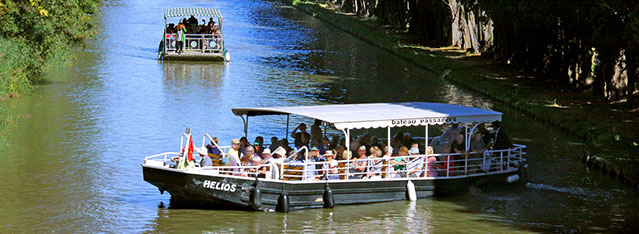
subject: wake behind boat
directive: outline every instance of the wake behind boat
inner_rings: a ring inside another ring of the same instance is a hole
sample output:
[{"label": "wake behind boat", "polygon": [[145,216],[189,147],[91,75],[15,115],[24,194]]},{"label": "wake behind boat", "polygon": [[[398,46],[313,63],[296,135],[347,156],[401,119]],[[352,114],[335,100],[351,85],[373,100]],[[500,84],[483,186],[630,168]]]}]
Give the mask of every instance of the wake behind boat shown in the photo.
[{"label": "wake behind boat", "polygon": [[[272,115],[287,115],[286,137],[288,135],[289,115],[296,115],[316,119],[316,124],[308,136],[302,128],[296,128],[292,137],[304,140],[293,149],[285,142],[272,151],[264,148],[260,159],[252,146],[247,146],[244,154],[239,153],[240,143],[235,139],[230,146],[219,147],[217,140],[205,133],[201,147],[194,147],[190,130],[181,136],[181,152],[169,152],[146,157],[142,165],[144,180],[156,186],[161,192],[168,191],[171,195],[172,202],[187,204],[202,204],[208,207],[223,209],[243,209],[287,211],[308,208],[331,208],[337,205],[357,204],[423,198],[438,195],[462,194],[472,185],[489,183],[500,184],[525,183],[525,145],[511,144],[500,124],[502,113],[483,109],[456,105],[420,102],[394,103],[355,104],[232,109],[234,114],[243,118],[246,137],[249,117]],[[329,126],[342,133],[344,140],[340,145],[323,153],[316,147],[308,148],[308,137],[316,137],[318,123]],[[362,129],[384,131],[386,135],[385,141],[351,142],[353,131],[362,131]],[[425,137],[419,142],[407,135],[401,135],[402,139],[391,136],[392,128],[408,128],[423,129]],[[429,137],[428,130],[431,125],[451,125],[442,136]],[[490,133],[484,126],[491,123],[494,131]],[[212,161],[204,167],[197,162],[208,162],[208,156]],[[200,154],[200,160],[196,159],[196,153]],[[260,148],[266,146],[259,142]]]}]

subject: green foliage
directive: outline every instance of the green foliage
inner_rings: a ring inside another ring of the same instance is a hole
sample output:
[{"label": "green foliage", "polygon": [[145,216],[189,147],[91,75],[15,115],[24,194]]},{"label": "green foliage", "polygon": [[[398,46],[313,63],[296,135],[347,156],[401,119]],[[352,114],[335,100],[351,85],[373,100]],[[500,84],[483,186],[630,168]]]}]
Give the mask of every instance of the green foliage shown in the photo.
[{"label": "green foliage", "polygon": [[96,34],[94,16],[99,0],[70,0],[60,1],[38,0],[0,0],[0,62],[0,113],[0,129],[10,122],[14,122],[7,114],[6,102],[8,98],[17,97],[22,93],[32,90],[34,83],[38,82],[42,74],[48,71],[53,65],[63,60],[71,59],[70,49],[79,45]]}]

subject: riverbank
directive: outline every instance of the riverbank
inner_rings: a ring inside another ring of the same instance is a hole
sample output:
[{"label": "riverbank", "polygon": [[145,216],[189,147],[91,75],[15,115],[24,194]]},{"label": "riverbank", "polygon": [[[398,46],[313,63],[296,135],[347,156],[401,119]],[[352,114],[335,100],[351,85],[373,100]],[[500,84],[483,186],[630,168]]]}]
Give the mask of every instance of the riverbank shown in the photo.
[{"label": "riverbank", "polygon": [[[408,42],[406,34],[392,32],[384,29],[373,20],[342,13],[326,5],[296,0],[281,0],[281,1],[361,39],[441,76],[455,84],[491,98],[523,113],[531,118],[548,124],[586,143],[583,155],[576,156],[585,159],[591,165],[608,165],[596,167],[636,188],[639,184],[639,140],[639,135],[635,130],[639,129],[639,121],[635,120],[637,110],[622,103],[612,103],[592,95],[587,91],[580,92],[564,91],[559,84],[542,82],[505,65],[484,59],[475,54],[468,54],[464,51],[453,48],[433,48],[421,46]],[[593,160],[601,163],[590,163]]]},{"label": "riverbank", "polygon": [[17,98],[24,94],[32,91],[36,85],[42,82],[42,76],[55,67],[62,66],[73,59],[71,49],[82,45],[84,41],[97,34],[96,24],[94,15],[97,13],[99,0],[71,1],[61,3],[42,1],[16,2],[10,0],[0,2],[0,22],[2,22],[0,29],[0,57],[2,61],[0,65],[0,139],[4,138],[1,130],[10,125],[15,125],[20,118],[29,116],[12,116],[8,114],[8,101],[13,98]]}]

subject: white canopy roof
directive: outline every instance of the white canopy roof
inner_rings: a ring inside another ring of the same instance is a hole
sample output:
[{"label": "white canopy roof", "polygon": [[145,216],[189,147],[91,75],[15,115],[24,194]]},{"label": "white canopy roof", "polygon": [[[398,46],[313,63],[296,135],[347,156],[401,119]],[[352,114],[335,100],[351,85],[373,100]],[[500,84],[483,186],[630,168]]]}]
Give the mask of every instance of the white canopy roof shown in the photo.
[{"label": "white canopy roof", "polygon": [[237,108],[232,110],[234,114],[238,116],[245,115],[249,116],[270,115],[278,115],[293,114],[321,120],[325,122],[332,123],[338,130],[368,128],[378,128],[412,126],[419,126],[440,124],[459,123],[485,122],[500,121],[502,113],[490,110],[451,104],[420,102],[408,102],[404,103],[380,103],[358,104],[343,104],[308,106],[274,107],[256,108]]}]

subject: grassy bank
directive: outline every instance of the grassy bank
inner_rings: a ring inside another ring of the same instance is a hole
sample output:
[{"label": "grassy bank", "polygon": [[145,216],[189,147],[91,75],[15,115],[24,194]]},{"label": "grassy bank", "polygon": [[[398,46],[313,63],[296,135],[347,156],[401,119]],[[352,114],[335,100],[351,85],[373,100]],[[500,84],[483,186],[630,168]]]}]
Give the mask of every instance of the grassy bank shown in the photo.
[{"label": "grassy bank", "polygon": [[616,105],[588,94],[587,92],[578,93],[563,91],[559,85],[540,82],[536,79],[531,79],[510,68],[476,56],[445,48],[430,48],[413,45],[402,41],[403,35],[382,30],[368,19],[364,19],[341,13],[324,5],[298,0],[280,0],[294,7],[382,49],[386,50],[408,61],[440,75],[451,82],[470,90],[484,95],[524,113],[532,118],[546,123],[585,142],[589,158],[595,155],[605,160],[611,167],[615,167],[617,172],[611,174],[632,185],[636,188],[639,181],[639,138],[639,124],[636,120],[636,111],[620,105]]},{"label": "grassy bank", "polygon": [[5,0],[0,0],[0,62],[0,113],[0,138],[2,138],[2,130],[8,125],[15,125],[18,117],[9,115],[7,102],[11,99],[32,91],[34,86],[38,83],[43,75],[55,66],[59,66],[72,59],[71,49],[83,44],[85,40],[96,34],[96,23],[94,18],[99,0],[79,0],[57,1],[31,0],[27,1]]}]

